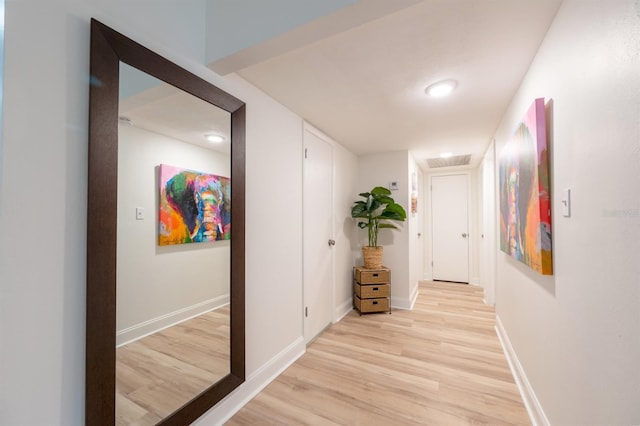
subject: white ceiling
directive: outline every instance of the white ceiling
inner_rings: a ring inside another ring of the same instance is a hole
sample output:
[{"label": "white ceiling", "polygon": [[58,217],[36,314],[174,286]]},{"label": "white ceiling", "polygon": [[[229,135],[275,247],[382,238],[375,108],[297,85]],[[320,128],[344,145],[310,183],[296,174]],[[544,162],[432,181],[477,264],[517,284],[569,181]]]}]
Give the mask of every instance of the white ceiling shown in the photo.
[{"label": "white ceiling", "polygon": [[[353,17],[353,9],[346,8],[312,23],[317,34],[328,34],[317,27],[338,20],[344,28],[345,21],[354,22],[353,27],[306,44],[235,71],[252,83],[358,155],[395,150],[411,150],[422,168],[429,169],[424,159],[438,156],[441,152],[450,151],[455,155],[472,154],[472,165],[476,165],[485,151],[500,120],[531,62],[562,0],[423,0],[365,23]],[[433,99],[423,94],[426,85],[442,79],[456,79],[459,86],[449,98]],[[285,33],[277,38],[283,45],[293,45]],[[357,6],[364,8],[369,0],[361,0]],[[290,32],[292,37],[299,37],[299,29]],[[260,45],[251,48],[255,54]]]}]

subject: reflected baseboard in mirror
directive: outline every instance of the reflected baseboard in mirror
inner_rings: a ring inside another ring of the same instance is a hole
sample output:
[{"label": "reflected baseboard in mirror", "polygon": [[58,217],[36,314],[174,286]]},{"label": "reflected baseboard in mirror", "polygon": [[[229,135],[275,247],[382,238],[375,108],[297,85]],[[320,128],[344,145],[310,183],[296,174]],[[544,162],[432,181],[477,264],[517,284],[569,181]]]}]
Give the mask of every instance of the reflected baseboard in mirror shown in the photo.
[{"label": "reflected baseboard in mirror", "polygon": [[[89,425],[113,425],[116,421],[116,400],[123,402],[123,393],[116,397],[116,358],[116,333],[120,319],[116,316],[118,298],[123,289],[118,290],[119,263],[117,237],[122,220],[118,215],[118,204],[122,191],[118,185],[119,163],[128,159],[119,157],[118,113],[121,82],[120,68],[123,63],[228,113],[230,119],[231,149],[230,160],[232,236],[228,246],[229,272],[229,339],[226,375],[220,376],[203,374],[209,380],[199,382],[192,395],[185,395],[184,399],[150,411],[155,411],[152,423],[165,424],[187,424],[195,420],[245,380],[244,279],[245,151],[245,104],[231,95],[93,19],[91,25],[91,73],[89,131],[89,171],[88,194],[87,251],[86,378],[86,394],[85,423]],[[180,359],[185,353],[190,352],[190,363],[205,370],[218,370],[213,366],[206,367],[200,362],[204,352],[188,350],[189,346],[201,344],[178,341],[178,335],[190,321],[185,322],[134,342],[127,350],[140,361],[140,352],[157,352],[165,362],[169,358]],[[163,261],[172,257],[203,250],[156,250],[155,241],[139,242],[152,255],[164,256]],[[118,386],[129,386],[131,391],[137,374],[148,370],[147,360],[143,362],[147,367],[137,371],[118,371]],[[165,350],[159,350],[158,341],[166,343],[178,352],[170,354]],[[217,343],[210,343],[209,351],[225,352]],[[144,400],[153,394],[158,385],[152,385],[148,395],[134,397]],[[147,222],[157,221],[157,215],[147,210]],[[184,301],[189,306],[201,306],[193,301]],[[139,271],[142,277],[154,271]],[[145,347],[150,340],[154,350]],[[120,381],[124,376],[129,382]],[[176,395],[180,386],[176,385]]]}]

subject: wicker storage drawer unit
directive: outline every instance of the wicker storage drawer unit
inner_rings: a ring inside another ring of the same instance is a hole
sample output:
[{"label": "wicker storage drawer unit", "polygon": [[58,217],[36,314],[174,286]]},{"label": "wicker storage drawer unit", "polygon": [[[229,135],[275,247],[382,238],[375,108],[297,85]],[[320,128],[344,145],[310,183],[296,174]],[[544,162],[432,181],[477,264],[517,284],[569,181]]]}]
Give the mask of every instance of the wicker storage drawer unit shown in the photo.
[{"label": "wicker storage drawer unit", "polygon": [[356,295],[354,298],[354,304],[357,310],[361,313],[390,312],[389,298],[371,299],[362,299]]},{"label": "wicker storage drawer unit", "polygon": [[389,284],[362,285],[355,283],[354,286],[354,291],[357,296],[363,299],[376,298],[386,298],[390,296],[390,288]]},{"label": "wicker storage drawer unit", "polygon": [[390,288],[391,282],[389,269],[384,267],[377,269],[366,269],[362,267],[354,267],[354,287],[353,304],[360,314],[364,313],[385,312],[391,313],[390,298]]},{"label": "wicker storage drawer unit", "polygon": [[386,268],[382,269],[373,270],[369,269],[364,269],[360,267],[354,268],[355,272],[355,279],[358,283],[363,284],[371,284],[390,283],[390,270]]}]

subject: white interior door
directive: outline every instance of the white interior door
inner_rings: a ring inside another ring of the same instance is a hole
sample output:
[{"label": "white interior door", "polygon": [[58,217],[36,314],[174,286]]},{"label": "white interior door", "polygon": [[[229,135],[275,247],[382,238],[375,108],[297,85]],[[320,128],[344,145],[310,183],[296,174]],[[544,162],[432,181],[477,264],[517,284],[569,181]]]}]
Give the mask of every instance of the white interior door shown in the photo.
[{"label": "white interior door", "polygon": [[304,337],[306,344],[318,335],[332,320],[332,305],[334,286],[334,267],[332,246],[333,236],[333,146],[306,128],[304,134],[304,145],[305,157],[304,162],[303,205],[303,229],[304,311]]},{"label": "white interior door", "polygon": [[469,176],[464,174],[456,175],[434,176],[431,179],[432,244],[433,279],[437,280],[469,283],[469,262],[468,197]]}]

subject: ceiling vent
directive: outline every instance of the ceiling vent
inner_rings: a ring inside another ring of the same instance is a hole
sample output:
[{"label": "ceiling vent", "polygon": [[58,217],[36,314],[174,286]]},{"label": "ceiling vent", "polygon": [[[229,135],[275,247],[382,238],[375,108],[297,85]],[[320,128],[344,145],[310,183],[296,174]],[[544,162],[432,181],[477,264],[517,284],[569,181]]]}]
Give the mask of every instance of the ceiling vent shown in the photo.
[{"label": "ceiling vent", "polygon": [[429,168],[437,168],[458,166],[462,166],[469,165],[471,157],[470,153],[469,155],[465,155],[453,156],[446,158],[433,158],[427,159],[427,161]]}]

